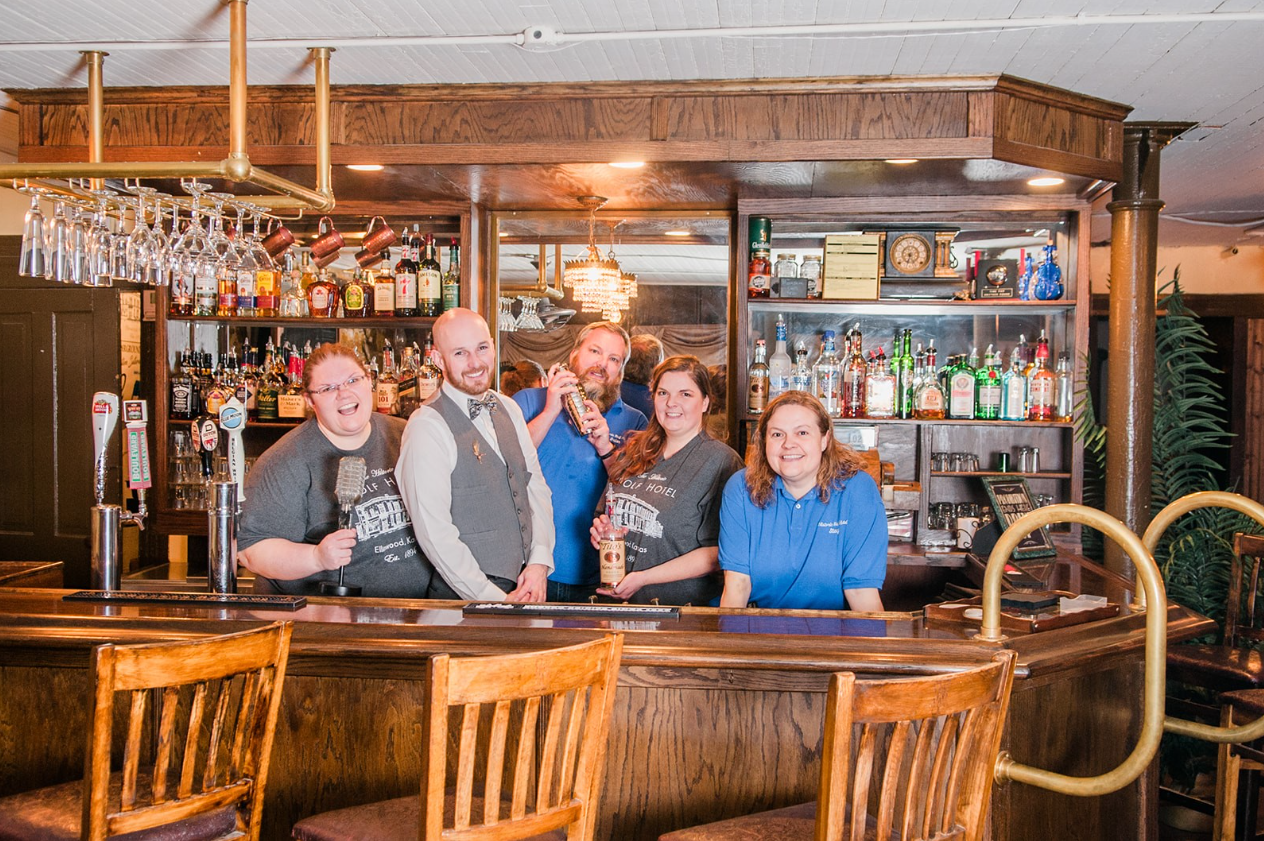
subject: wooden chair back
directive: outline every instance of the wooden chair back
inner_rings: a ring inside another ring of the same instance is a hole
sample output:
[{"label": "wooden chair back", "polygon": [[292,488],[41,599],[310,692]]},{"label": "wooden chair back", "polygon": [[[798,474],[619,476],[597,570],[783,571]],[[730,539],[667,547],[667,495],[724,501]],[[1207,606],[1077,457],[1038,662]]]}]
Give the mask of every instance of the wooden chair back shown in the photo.
[{"label": "wooden chair back", "polygon": [[[421,838],[425,841],[476,839],[483,841],[524,838],[568,826],[568,840],[592,839],[605,762],[607,735],[622,647],[622,635],[611,635],[593,642],[555,650],[514,655],[456,658],[440,655],[431,660],[428,704],[423,729],[424,749],[421,800]],[[455,794],[444,799],[450,779],[454,782]]]},{"label": "wooden chair back", "polygon": [[816,830],[816,838],[887,841],[920,839],[976,841],[982,837],[990,803],[994,769],[1009,703],[1015,657],[1013,651],[1001,651],[985,666],[950,675],[860,682],[850,672],[833,675],[828,696]]},{"label": "wooden chair back", "polygon": [[[1234,536],[1234,552],[1230,569],[1224,628],[1223,645],[1227,648],[1249,647],[1254,643],[1264,641],[1264,606],[1259,598],[1260,561],[1264,556],[1264,536],[1239,533]],[[1247,557],[1251,559],[1249,570],[1244,570],[1244,561]]]},{"label": "wooden chair back", "polygon": [[[293,623],[286,622],[256,630],[184,642],[98,646],[93,653],[94,696],[85,775],[84,838],[97,841],[235,807],[238,834],[230,837],[259,838],[262,801]],[[117,717],[127,720],[123,740],[120,793],[111,797],[111,749],[115,740],[116,698],[123,709]]]}]

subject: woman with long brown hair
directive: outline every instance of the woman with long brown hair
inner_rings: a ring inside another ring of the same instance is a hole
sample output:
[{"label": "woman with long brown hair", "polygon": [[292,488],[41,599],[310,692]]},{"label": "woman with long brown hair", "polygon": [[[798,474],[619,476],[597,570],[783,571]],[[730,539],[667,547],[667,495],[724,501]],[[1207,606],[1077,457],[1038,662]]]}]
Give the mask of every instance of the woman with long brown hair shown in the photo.
[{"label": "woman with long brown hair", "polygon": [[790,391],[773,400],[761,416],[747,455],[747,467],[729,479],[723,494],[719,556],[724,575],[723,607],[744,607],[755,601],[762,608],[883,610],[880,594],[885,575],[888,539],[885,512],[876,484],[861,468],[857,455],[834,438],[831,418],[817,398],[804,392]]},{"label": "woman with long brown hair", "polygon": [[[709,373],[700,360],[692,356],[672,356],[656,367],[650,386],[655,411],[646,430],[635,434],[608,462],[610,481],[607,492],[614,520],[624,531],[626,544],[626,575],[616,587],[598,592],[641,604],[657,598],[661,604],[711,604],[723,589],[718,572],[719,513],[721,492],[726,482],[742,465],[730,447],[709,437],[704,429],[706,411],[714,397]],[[594,547],[612,522],[604,513],[595,519],[591,532]]]}]

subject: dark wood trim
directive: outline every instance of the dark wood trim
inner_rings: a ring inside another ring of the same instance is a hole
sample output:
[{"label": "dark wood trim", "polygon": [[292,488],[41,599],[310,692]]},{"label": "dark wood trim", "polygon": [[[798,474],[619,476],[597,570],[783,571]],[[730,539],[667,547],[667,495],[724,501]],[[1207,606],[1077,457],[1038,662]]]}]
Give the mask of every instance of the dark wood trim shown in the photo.
[{"label": "dark wood trim", "polygon": [[[1184,294],[1185,305],[1200,317],[1264,318],[1264,294]],[[1091,316],[1096,317],[1107,317],[1109,295],[1102,293],[1094,293],[1091,297]]]}]

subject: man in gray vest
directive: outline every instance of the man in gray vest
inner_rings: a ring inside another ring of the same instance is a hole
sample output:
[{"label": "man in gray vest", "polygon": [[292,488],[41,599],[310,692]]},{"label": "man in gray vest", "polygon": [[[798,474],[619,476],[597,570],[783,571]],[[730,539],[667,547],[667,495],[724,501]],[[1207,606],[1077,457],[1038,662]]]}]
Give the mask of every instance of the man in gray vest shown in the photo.
[{"label": "man in gray vest", "polygon": [[496,366],[496,350],[485,319],[469,309],[459,308],[446,311],[435,323],[432,335],[444,381],[436,395],[413,413],[404,432],[396,472],[400,493],[411,516],[416,539],[439,575],[432,578],[428,593],[429,598],[532,602],[545,601],[548,575],[553,571],[554,530],[551,495],[540,468],[537,453],[518,405],[490,390]]}]

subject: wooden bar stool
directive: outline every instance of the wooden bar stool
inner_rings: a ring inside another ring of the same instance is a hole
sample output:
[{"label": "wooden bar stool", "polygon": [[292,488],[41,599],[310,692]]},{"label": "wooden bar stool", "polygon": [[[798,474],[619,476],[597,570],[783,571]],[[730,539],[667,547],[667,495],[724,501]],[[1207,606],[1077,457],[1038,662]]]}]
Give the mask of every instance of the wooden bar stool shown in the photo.
[{"label": "wooden bar stool", "polygon": [[[1216,841],[1253,840],[1256,836],[1259,801],[1259,773],[1264,770],[1264,754],[1258,741],[1250,744],[1222,744],[1218,746],[1217,781],[1214,811],[1214,837]],[[1264,716],[1264,690],[1254,689],[1220,694],[1221,724],[1225,726],[1239,725]]]},{"label": "wooden bar stool", "polygon": [[1015,657],[1013,651],[1001,651],[985,666],[950,675],[921,678],[857,681],[852,673],[837,673],[832,678],[828,695],[818,801],[666,833],[659,841],[791,841],[795,839],[909,841],[925,839],[975,841],[982,838],[989,807],[994,768],[1009,703]]},{"label": "wooden bar stool", "polygon": [[[292,628],[291,623],[275,623],[262,629],[184,642],[97,646],[92,655],[94,695],[84,780],[53,786],[0,799],[0,838],[18,841],[94,841],[122,835],[143,841],[203,841],[258,838],[264,789]],[[110,772],[116,697],[127,722],[120,772]]]},{"label": "wooden bar stool", "polygon": [[613,635],[590,643],[548,651],[512,655],[456,658],[438,654],[430,661],[422,731],[423,753],[420,797],[411,796],[323,813],[300,821],[291,834],[302,841],[405,841],[543,839],[582,841],[592,839],[605,761],[607,735],[622,647],[622,635]]}]

